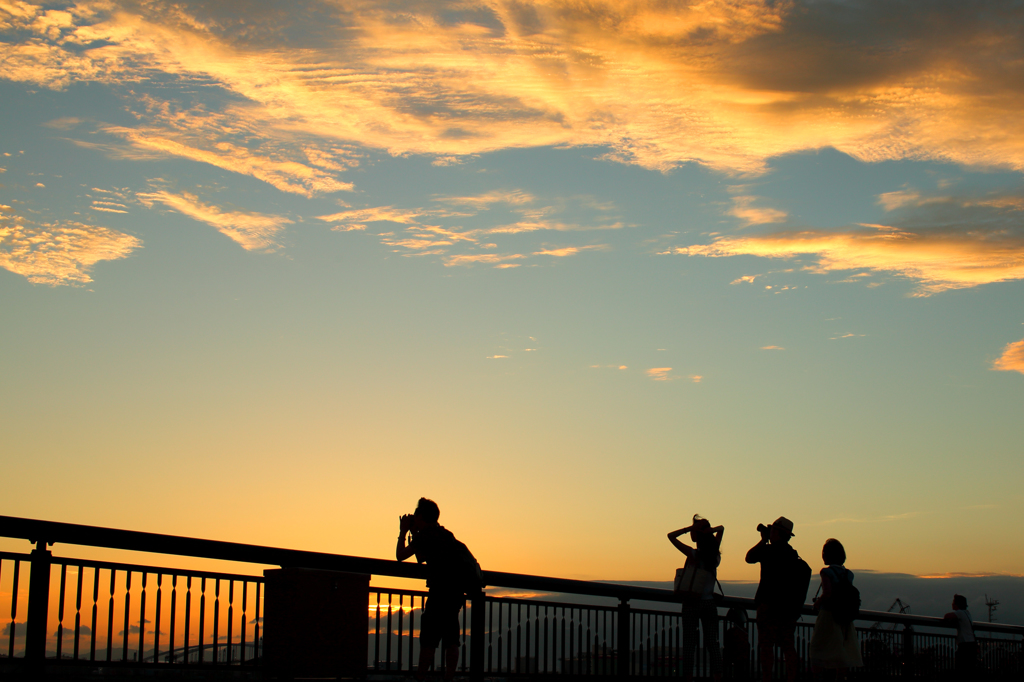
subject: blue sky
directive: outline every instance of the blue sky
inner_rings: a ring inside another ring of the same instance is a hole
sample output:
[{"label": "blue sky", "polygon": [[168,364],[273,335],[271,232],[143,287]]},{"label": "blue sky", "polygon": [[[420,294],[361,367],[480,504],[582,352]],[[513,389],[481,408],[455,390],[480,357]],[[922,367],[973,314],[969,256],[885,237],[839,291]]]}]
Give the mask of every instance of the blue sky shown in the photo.
[{"label": "blue sky", "polygon": [[[488,568],[583,577],[657,580],[675,568],[663,536],[698,512],[730,528],[723,573],[734,580],[752,577],[741,558],[758,524],[783,514],[795,520],[805,556],[830,535],[844,540],[854,567],[913,574],[1024,573],[1024,554],[1006,540],[1021,520],[1020,408],[1024,383],[1024,251],[1019,69],[1021,10],[1010,3],[636,3],[298,3],[206,7],[203,3],[17,2],[0,1],[0,336],[5,464],[12,477],[48,483],[11,492],[7,514],[377,556],[389,555],[394,517],[428,494]],[[123,496],[142,491],[147,502],[126,517]]]}]

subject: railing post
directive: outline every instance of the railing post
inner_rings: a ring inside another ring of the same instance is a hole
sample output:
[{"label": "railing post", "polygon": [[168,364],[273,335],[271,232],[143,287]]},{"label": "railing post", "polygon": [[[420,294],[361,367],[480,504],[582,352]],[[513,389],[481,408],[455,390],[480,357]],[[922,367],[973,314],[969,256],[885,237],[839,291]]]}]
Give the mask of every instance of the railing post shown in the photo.
[{"label": "railing post", "polygon": [[470,629],[470,649],[469,653],[470,663],[470,681],[475,682],[481,682],[484,678],[485,644],[485,594],[482,590],[471,596]]},{"label": "railing post", "polygon": [[50,583],[51,553],[47,548],[46,541],[41,540],[36,543],[36,547],[31,553],[31,567],[29,589],[29,598],[26,631],[26,639],[25,660],[41,664],[45,661],[46,651],[48,604]]},{"label": "railing post", "polygon": [[908,625],[904,625],[902,632],[902,671],[904,679],[909,679],[913,678],[915,674],[914,665],[915,661],[914,650],[914,630],[912,626]]},{"label": "railing post", "polygon": [[620,678],[624,678],[628,677],[630,673],[631,653],[631,639],[630,630],[631,612],[628,598],[620,598],[618,609],[618,630],[617,645],[618,649],[617,664],[617,674]]}]

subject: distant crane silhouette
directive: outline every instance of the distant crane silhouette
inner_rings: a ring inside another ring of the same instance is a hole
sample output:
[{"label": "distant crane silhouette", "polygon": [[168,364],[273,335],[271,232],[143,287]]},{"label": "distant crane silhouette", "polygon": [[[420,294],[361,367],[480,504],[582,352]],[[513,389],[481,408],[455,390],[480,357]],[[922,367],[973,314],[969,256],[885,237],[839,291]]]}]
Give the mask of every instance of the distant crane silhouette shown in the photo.
[{"label": "distant crane silhouette", "polygon": [[995,599],[990,599],[986,592],[985,599],[985,604],[988,609],[988,622],[994,622],[993,613],[997,610],[997,606],[1001,603]]},{"label": "distant crane silhouette", "polygon": [[[886,611],[888,613],[892,613],[898,606],[900,614],[907,614],[911,613],[911,609],[910,605],[904,602],[899,598],[897,597],[892,604]],[[872,630],[878,630],[882,629],[882,625],[880,622],[876,622],[869,628]],[[895,630],[896,624],[891,624],[890,629]]]}]

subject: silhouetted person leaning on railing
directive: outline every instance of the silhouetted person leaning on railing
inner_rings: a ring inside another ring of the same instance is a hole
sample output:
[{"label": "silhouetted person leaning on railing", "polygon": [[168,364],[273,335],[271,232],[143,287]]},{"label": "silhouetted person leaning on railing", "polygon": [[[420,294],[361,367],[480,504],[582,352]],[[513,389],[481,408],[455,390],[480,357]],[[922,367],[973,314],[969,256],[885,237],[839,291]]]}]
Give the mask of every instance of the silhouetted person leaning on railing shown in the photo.
[{"label": "silhouetted person leaning on railing", "polygon": [[775,645],[782,649],[786,667],[786,678],[788,682],[794,682],[797,676],[799,660],[794,641],[795,630],[802,606],[806,598],[811,572],[810,568],[788,543],[793,534],[793,523],[784,517],[780,517],[770,526],[758,525],[757,529],[761,534],[761,541],[747,552],[746,559],[747,564],[761,563],[761,569],[759,586],[755,595],[759,654],[763,682],[770,682],[775,660],[774,651]]},{"label": "silhouetted person leaning on railing", "polygon": [[[420,653],[416,678],[422,681],[432,664],[438,644],[444,641],[444,679],[453,679],[458,662],[460,633],[459,613],[464,606],[467,592],[477,592],[483,587],[479,565],[467,547],[456,539],[454,535],[438,523],[439,509],[436,503],[426,498],[420,498],[414,514],[401,516],[396,558],[401,562],[415,554],[418,563],[426,563],[428,595],[421,620],[420,635]],[[407,545],[407,536],[411,533],[412,539]]]},{"label": "silhouetted person leaning on railing", "polygon": [[[699,641],[698,620],[703,627],[705,648],[710,656],[713,679],[717,681],[722,679],[722,658],[718,635],[718,617],[714,594],[714,588],[717,581],[717,568],[721,560],[720,548],[725,526],[711,527],[710,522],[694,514],[692,525],[669,533],[668,538],[673,545],[687,557],[686,564],[677,577],[675,591],[682,596],[683,644],[683,677],[688,682],[693,679],[694,651]],[[677,538],[689,532],[695,548],[681,542]]]},{"label": "silhouetted person leaning on railing", "polygon": [[860,594],[853,585],[854,574],[845,568],[846,554],[843,546],[837,539],[828,539],[823,546],[822,558],[826,566],[820,570],[821,584],[821,597],[816,599],[814,604],[818,612],[809,648],[812,669],[823,680],[844,679],[848,668],[863,666],[858,635],[854,624],[860,607]]},{"label": "silhouetted person leaning on railing", "polygon": [[969,611],[966,598],[962,595],[956,594],[953,598],[952,605],[953,611],[945,614],[944,620],[955,622],[957,627],[956,643],[955,664],[957,679],[967,681],[973,681],[977,663],[979,648],[974,634],[973,620]]}]

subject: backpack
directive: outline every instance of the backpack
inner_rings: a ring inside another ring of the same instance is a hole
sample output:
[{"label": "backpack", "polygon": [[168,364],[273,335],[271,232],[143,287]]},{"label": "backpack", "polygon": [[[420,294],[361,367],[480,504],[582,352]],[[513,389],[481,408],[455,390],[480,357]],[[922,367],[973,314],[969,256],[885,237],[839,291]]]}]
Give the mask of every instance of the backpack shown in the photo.
[{"label": "backpack", "polygon": [[860,610],[861,600],[859,591],[851,582],[845,569],[841,572],[833,569],[832,572],[836,577],[833,584],[829,599],[824,606],[831,612],[834,621],[842,627],[846,629],[856,618]]},{"label": "backpack", "polygon": [[463,592],[471,594],[482,590],[485,586],[480,565],[466,545],[453,537],[453,555],[456,560],[455,565],[456,579]]},{"label": "backpack", "polygon": [[442,584],[465,593],[471,594],[479,591],[485,587],[480,565],[466,545],[460,541],[448,530],[440,527],[437,556],[428,562],[428,568],[433,561],[433,581],[437,584]]},{"label": "backpack", "polygon": [[788,605],[799,615],[800,609],[805,604],[812,573],[811,567],[801,558],[797,554],[792,570],[787,573],[789,585],[787,587]]}]

